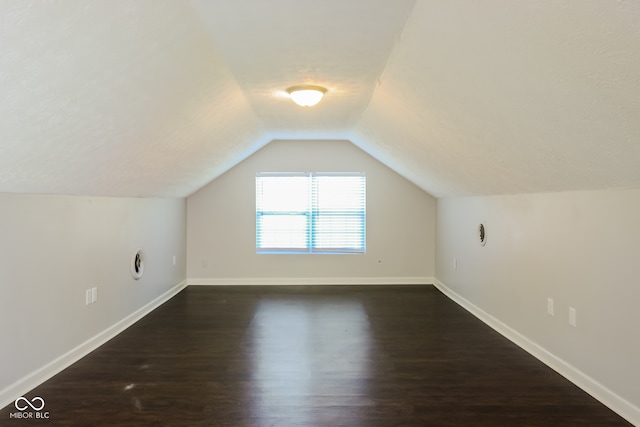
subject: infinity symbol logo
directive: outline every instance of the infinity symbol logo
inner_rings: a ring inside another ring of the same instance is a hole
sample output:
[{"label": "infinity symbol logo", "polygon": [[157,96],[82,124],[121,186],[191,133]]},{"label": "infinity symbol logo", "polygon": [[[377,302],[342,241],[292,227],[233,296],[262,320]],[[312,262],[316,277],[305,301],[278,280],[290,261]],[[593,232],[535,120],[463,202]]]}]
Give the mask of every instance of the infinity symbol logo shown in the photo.
[{"label": "infinity symbol logo", "polygon": [[[14,405],[19,411],[23,411],[30,407],[35,411],[39,411],[43,409],[45,405],[44,399],[40,397],[35,397],[30,401],[24,397],[20,397],[15,400]],[[40,405],[38,407],[36,401],[39,401]],[[20,406],[18,405],[21,401]]]}]

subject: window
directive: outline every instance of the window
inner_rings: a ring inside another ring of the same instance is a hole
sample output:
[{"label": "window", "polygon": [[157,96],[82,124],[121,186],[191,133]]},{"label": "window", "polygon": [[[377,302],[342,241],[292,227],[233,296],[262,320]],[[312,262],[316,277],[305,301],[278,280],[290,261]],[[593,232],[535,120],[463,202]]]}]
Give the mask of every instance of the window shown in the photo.
[{"label": "window", "polygon": [[366,179],[364,173],[258,173],[256,177],[256,245],[257,253],[365,253],[365,203]]}]

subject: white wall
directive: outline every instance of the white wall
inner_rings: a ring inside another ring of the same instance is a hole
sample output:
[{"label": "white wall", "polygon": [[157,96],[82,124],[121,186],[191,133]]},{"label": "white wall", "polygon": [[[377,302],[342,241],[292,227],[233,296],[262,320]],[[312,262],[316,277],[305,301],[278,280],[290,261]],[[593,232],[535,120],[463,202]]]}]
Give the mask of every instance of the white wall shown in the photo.
[{"label": "white wall", "polygon": [[[443,288],[473,311],[496,325],[566,375],[627,418],[640,425],[640,309],[640,189],[443,199],[437,201],[437,239],[436,276]],[[478,244],[477,227],[481,221],[486,224],[487,242],[483,248]],[[577,327],[569,326],[569,306],[577,311]],[[555,301],[555,316],[547,315],[547,297]]]},{"label": "white wall", "polygon": [[[34,385],[52,372],[40,372],[32,382],[28,377],[115,324],[184,281],[186,272],[186,201],[182,199],[136,199],[4,194],[0,194],[0,398],[0,407],[25,387]],[[130,274],[130,256],[138,246],[146,252],[146,264],[144,276],[136,282]],[[85,306],[85,289],[98,286],[98,302]],[[176,254],[176,266],[172,264]]]},{"label": "white wall", "polygon": [[[327,283],[335,283],[341,279],[372,282],[393,280],[410,282],[429,280],[434,275],[435,219],[435,199],[347,141],[274,141],[187,199],[188,223],[188,249],[187,274],[190,283],[232,283],[265,282],[269,279],[304,278],[308,282],[316,278],[328,278]],[[352,171],[365,172],[367,179],[367,249],[365,255],[256,255],[255,250],[255,174],[263,171]]]}]

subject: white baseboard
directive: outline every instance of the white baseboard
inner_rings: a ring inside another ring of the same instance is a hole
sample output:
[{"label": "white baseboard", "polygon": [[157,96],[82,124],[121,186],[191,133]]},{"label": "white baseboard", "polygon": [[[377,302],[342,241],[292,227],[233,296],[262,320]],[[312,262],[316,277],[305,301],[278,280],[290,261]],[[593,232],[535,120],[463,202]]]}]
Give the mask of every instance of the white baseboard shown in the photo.
[{"label": "white baseboard", "polygon": [[489,326],[560,374],[634,425],[640,426],[640,408],[639,408],[565,361],[529,339],[467,300],[452,290],[436,278],[432,282],[441,292]]},{"label": "white baseboard", "polygon": [[195,278],[187,279],[188,285],[203,286],[226,286],[231,285],[235,286],[244,285],[351,285],[422,285],[434,283],[434,277],[316,277],[314,278]]},{"label": "white baseboard", "polygon": [[132,325],[152,311],[170,299],[187,286],[187,282],[185,280],[105,330],[91,338],[59,357],[42,367],[24,377],[0,391],[0,409],[5,407],[21,396],[22,396],[96,349]]}]

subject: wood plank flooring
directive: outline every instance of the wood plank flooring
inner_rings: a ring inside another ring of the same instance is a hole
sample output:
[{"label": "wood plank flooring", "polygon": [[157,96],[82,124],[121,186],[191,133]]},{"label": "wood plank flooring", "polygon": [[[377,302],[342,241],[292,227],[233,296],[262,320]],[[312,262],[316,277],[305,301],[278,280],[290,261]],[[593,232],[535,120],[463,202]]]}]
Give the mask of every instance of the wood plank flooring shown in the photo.
[{"label": "wood plank flooring", "polygon": [[372,427],[383,426],[630,426],[626,421],[465,311],[431,286],[189,287],[120,335],[26,395],[43,397],[49,417],[45,420],[12,419],[13,404],[0,411],[0,425],[121,426],[283,426],[287,427],[324,426]]}]

